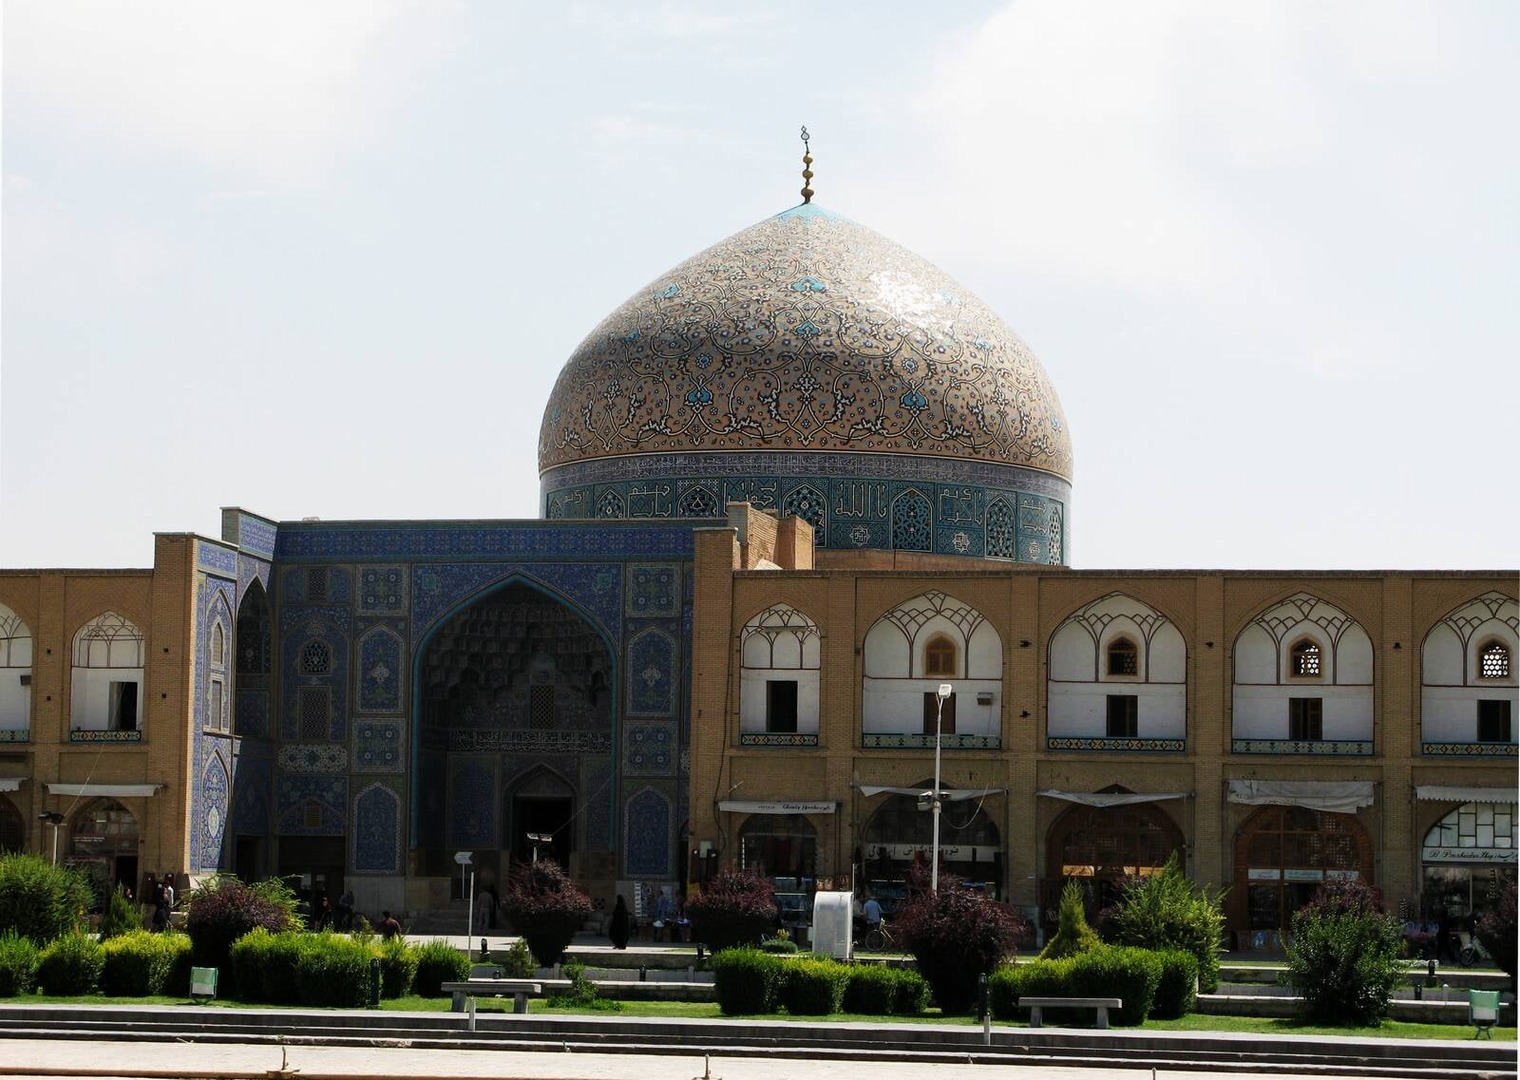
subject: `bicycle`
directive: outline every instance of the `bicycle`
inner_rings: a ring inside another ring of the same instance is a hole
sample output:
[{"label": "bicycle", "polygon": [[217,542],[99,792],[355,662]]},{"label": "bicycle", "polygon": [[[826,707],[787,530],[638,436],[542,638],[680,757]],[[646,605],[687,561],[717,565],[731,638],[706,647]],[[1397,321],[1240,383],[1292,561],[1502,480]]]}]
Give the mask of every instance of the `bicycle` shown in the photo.
[{"label": "bicycle", "polygon": [[883,920],[874,926],[869,928],[864,935],[862,941],[862,947],[867,951],[877,952],[884,951],[894,948],[895,941],[884,919]]},{"label": "bicycle", "polygon": [[1469,935],[1467,941],[1458,952],[1458,961],[1464,968],[1473,966],[1479,963],[1492,963],[1493,957],[1476,935]]}]

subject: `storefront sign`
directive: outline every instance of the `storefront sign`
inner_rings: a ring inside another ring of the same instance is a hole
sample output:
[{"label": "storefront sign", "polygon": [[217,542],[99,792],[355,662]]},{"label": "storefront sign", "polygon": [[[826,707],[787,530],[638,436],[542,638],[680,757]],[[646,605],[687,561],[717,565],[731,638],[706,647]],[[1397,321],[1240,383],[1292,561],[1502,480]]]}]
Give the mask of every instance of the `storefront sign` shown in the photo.
[{"label": "storefront sign", "polygon": [[1274,868],[1252,868],[1248,870],[1248,880],[1255,881],[1273,881],[1280,880],[1281,876],[1281,870]]},{"label": "storefront sign", "polygon": [[770,801],[724,800],[719,802],[719,809],[724,812],[779,815],[788,814],[832,814],[836,812],[837,803],[833,801]]},{"label": "storefront sign", "polygon": [[[928,845],[900,844],[868,844],[863,847],[863,856],[867,861],[877,859],[910,860],[920,852],[927,858],[931,850]],[[1002,853],[1001,847],[983,846],[941,846],[940,857],[942,861],[974,862],[989,861]]]},{"label": "storefront sign", "polygon": [[1284,880],[1298,882],[1317,882],[1323,880],[1324,874],[1323,870],[1317,869],[1298,869],[1290,868],[1284,870]]},{"label": "storefront sign", "polygon": [[1325,871],[1325,877],[1329,880],[1357,880],[1359,877],[1359,870],[1338,870],[1332,869]]},{"label": "storefront sign", "polygon": [[1422,858],[1424,862],[1449,863],[1472,863],[1513,865],[1520,861],[1520,852],[1511,848],[1443,847],[1423,847]]}]

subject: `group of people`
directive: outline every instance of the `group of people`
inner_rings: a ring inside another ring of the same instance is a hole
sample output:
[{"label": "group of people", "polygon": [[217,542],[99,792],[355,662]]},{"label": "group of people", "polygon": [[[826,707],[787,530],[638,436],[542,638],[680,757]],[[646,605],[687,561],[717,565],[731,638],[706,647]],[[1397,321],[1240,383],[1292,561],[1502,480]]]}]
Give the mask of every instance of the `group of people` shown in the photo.
[{"label": "group of people", "polygon": [[[653,913],[649,926],[652,941],[685,942],[691,920],[686,916],[684,896],[673,896],[662,888],[647,907]],[[635,929],[635,922],[623,895],[618,895],[608,925],[608,936],[615,949],[625,949]]]},{"label": "group of people", "polygon": [[167,930],[170,924],[170,914],[177,899],[172,875],[166,873],[156,879],[151,873],[145,878],[143,895],[145,905],[149,908],[148,919],[152,930],[159,932]]}]

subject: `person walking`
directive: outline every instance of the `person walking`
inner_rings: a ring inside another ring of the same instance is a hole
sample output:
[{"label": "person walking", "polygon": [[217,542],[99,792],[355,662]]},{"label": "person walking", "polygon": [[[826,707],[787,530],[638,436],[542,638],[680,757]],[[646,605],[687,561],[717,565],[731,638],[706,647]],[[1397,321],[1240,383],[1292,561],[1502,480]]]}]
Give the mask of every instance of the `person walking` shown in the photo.
[{"label": "person walking", "polygon": [[615,949],[626,949],[630,936],[631,924],[630,915],[623,896],[618,894],[609,925],[609,939]]}]

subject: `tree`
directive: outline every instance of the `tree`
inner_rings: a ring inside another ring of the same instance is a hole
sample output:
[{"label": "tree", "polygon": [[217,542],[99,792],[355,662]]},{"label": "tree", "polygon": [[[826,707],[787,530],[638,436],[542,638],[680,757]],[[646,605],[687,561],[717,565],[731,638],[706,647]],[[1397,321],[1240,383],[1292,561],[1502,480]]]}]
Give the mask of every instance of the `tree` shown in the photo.
[{"label": "tree", "polygon": [[936,1001],[944,1013],[967,1012],[976,1001],[979,976],[989,973],[1017,952],[1017,943],[1028,931],[1027,920],[1011,908],[980,891],[967,888],[961,878],[941,872],[938,892],[929,891],[920,879],[909,881],[913,890],[907,902],[898,909],[894,923],[898,937],[914,955],[919,970],[931,986]]},{"label": "tree", "polygon": [[553,859],[543,858],[520,866],[510,876],[501,903],[504,912],[516,931],[523,937],[538,964],[543,967],[552,966],[563,956],[574,935],[592,915],[593,907],[587,895]]},{"label": "tree", "polygon": [[686,905],[695,939],[708,945],[713,951],[744,946],[758,946],[776,924],[778,914],[773,887],[769,881],[751,870],[731,869],[717,874],[707,882],[700,893]]},{"label": "tree", "polygon": [[0,855],[0,936],[11,930],[40,946],[79,928],[94,897],[94,891],[83,874],[68,868],[55,866],[39,856],[26,854]]},{"label": "tree", "polygon": [[1498,902],[1479,919],[1474,930],[1476,936],[1493,957],[1497,965],[1511,978],[1511,990],[1515,990],[1517,955],[1517,884],[1512,879],[1496,898]]},{"label": "tree", "polygon": [[1159,873],[1131,878],[1125,883],[1118,903],[1107,915],[1105,937],[1113,943],[1157,950],[1175,948],[1187,951],[1196,957],[1200,992],[1211,993],[1218,987],[1219,945],[1225,922],[1221,907],[1224,890],[1214,893],[1204,886],[1192,884],[1183,873],[1177,855],[1173,853]]},{"label": "tree", "polygon": [[301,928],[296,911],[297,899],[289,887],[277,878],[250,885],[232,875],[219,875],[213,877],[191,893],[187,906],[186,930],[191,940],[193,961],[195,965],[230,970],[230,952],[233,943],[258,926],[275,933]]},{"label": "tree", "polygon": [[1326,881],[1308,904],[1293,914],[1291,939],[1285,944],[1289,969],[1285,980],[1303,995],[1307,1020],[1343,1026],[1377,1026],[1386,1015],[1393,989],[1403,975],[1401,924],[1383,909],[1378,892],[1356,880],[1339,878]]},{"label": "tree", "polygon": [[1082,888],[1075,879],[1069,879],[1063,889],[1058,910],[1058,931],[1049,940],[1040,954],[1040,959],[1053,960],[1076,955],[1098,948],[1102,943],[1088,923],[1086,918]]}]

